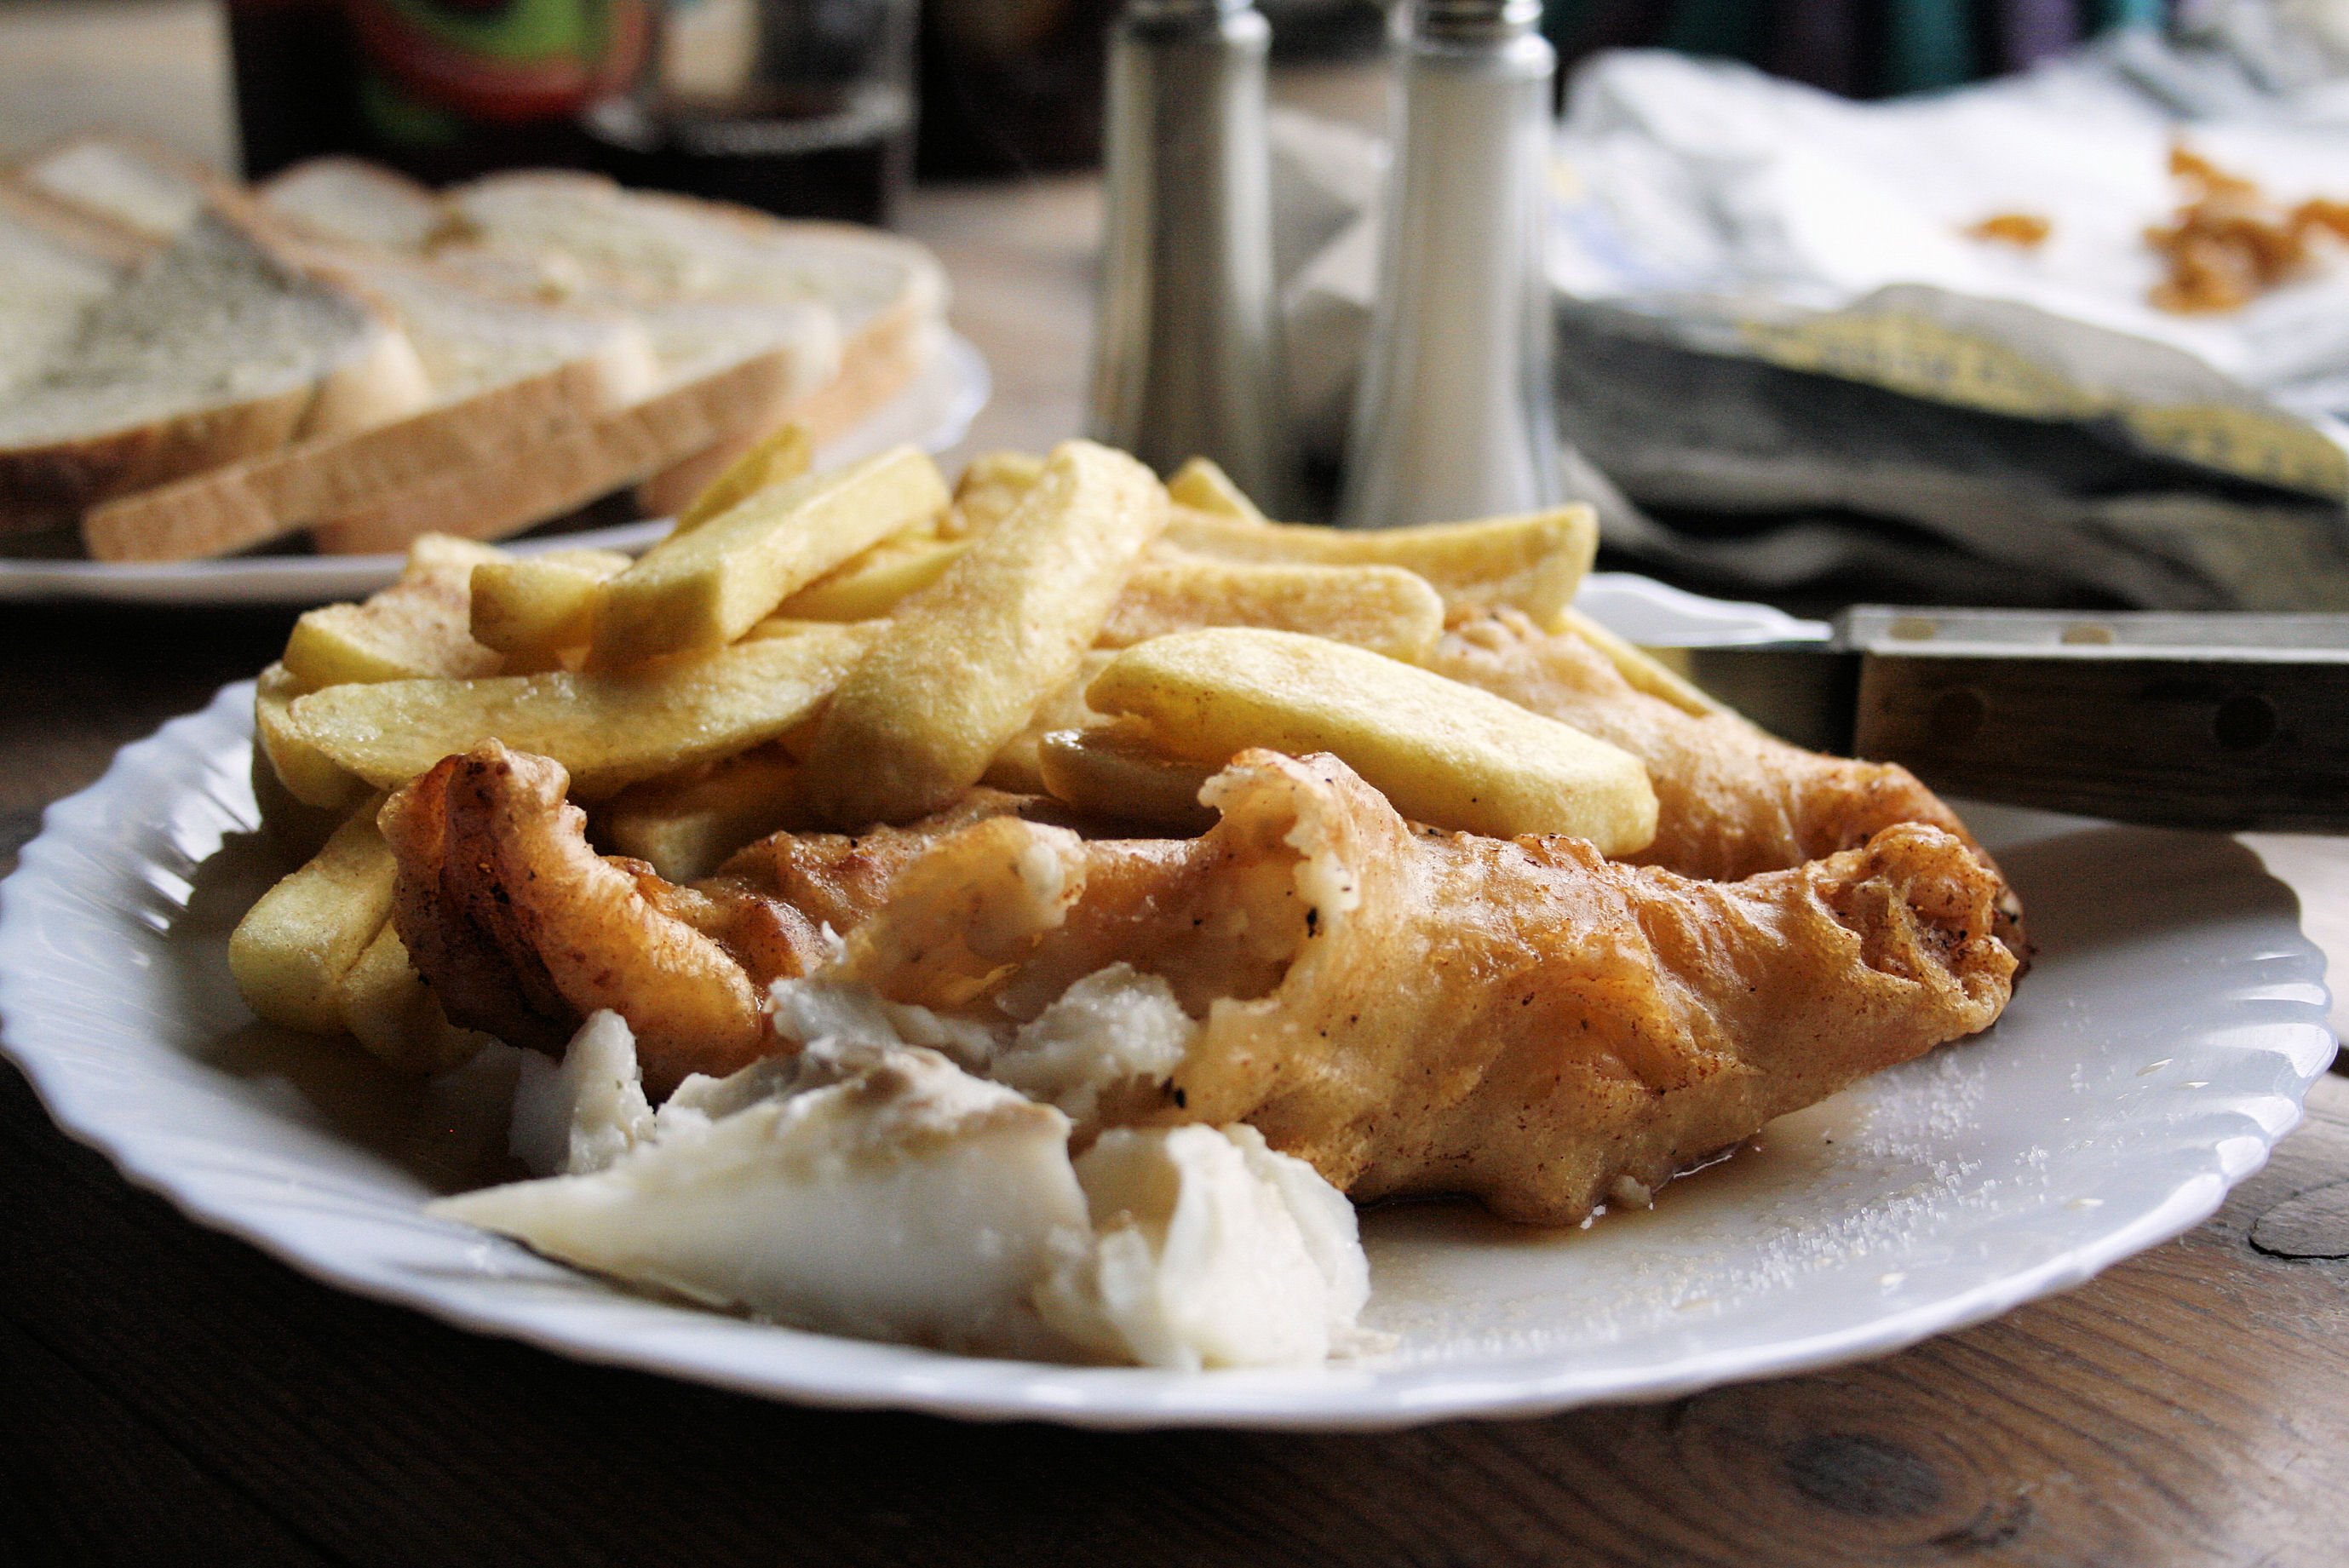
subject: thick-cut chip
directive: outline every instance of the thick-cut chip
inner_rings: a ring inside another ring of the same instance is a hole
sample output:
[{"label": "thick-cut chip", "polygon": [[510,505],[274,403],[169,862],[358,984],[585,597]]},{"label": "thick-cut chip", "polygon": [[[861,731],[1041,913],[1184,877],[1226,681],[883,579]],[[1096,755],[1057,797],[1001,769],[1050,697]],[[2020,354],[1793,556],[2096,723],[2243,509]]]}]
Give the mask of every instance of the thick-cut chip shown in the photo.
[{"label": "thick-cut chip", "polygon": [[675,532],[687,532],[726,512],[759,491],[799,479],[811,469],[814,447],[807,430],[798,424],[785,424],[767,435],[736,459],[678,515]]},{"label": "thick-cut chip", "polygon": [[342,1025],[369,1053],[393,1068],[424,1077],[436,1076],[469,1062],[492,1037],[449,1023],[432,990],[419,978],[396,930],[387,923],[347,972],[336,991]]},{"label": "thick-cut chip", "polygon": [[1169,560],[1137,564],[1097,641],[1099,647],[1122,648],[1174,632],[1211,626],[1249,626],[1304,633],[1341,642],[1408,662],[1417,661],[1432,648],[1444,630],[1444,604],[1433,589],[1414,573],[1390,566],[1318,566],[1202,560]]},{"label": "thick-cut chip", "polygon": [[1040,748],[1046,735],[1058,730],[1088,728],[1107,721],[1085,703],[1084,691],[1114,655],[1112,651],[1097,648],[1085,652],[1074,675],[1039,704],[1028,724],[1002,745],[982,776],[981,783],[994,789],[1019,794],[1049,793],[1040,764]]},{"label": "thick-cut chip", "polygon": [[1635,853],[1654,836],[1658,806],[1642,765],[1629,753],[1500,698],[1412,666],[1326,640],[1294,634],[1247,629],[1214,629],[1166,636],[1118,654],[1087,691],[1087,701],[1101,712],[1134,716],[1165,748],[1218,766],[1243,748],[1263,747],[1297,756],[1332,752],[1383,793],[1404,816],[1438,827],[1503,838],[1526,834],[1568,834],[1590,840],[1607,855]]},{"label": "thick-cut chip", "polygon": [[787,824],[795,806],[796,763],[777,746],[771,745],[723,760],[703,774],[651,780],[621,792],[601,806],[595,817],[596,841],[610,851],[647,861],[663,880],[681,884],[707,877],[734,851]]},{"label": "thick-cut chip", "polygon": [[370,786],[342,768],[302,735],[291,720],[291,703],[310,690],[281,663],[266,666],[256,682],[255,711],[256,746],[268,767],[293,799],[305,807],[336,814],[337,821],[372,792]]},{"label": "thick-cut chip", "polygon": [[1601,653],[1630,686],[1699,717],[1717,715],[1743,718],[1736,710],[1692,683],[1645,651],[1571,606],[1561,614],[1555,629],[1572,633]]},{"label": "thick-cut chip", "polygon": [[426,534],[414,541],[400,579],[361,603],[330,604],[303,614],[289,638],[282,663],[306,687],[432,676],[460,677],[491,674],[501,666],[497,652],[475,641],[470,631],[470,581],[478,565],[505,559],[503,551],[447,535]]},{"label": "thick-cut chip", "polygon": [[607,796],[631,784],[739,753],[783,734],[816,710],[865,650],[875,634],[864,626],[813,627],[792,637],[751,642],[640,673],[597,675],[562,672],[458,681],[421,680],[337,686],[295,699],[287,714],[291,733],[343,769],[384,788],[404,783],[451,754],[466,752],[494,737],[516,749],[553,758],[569,770],[574,793],[585,799]]},{"label": "thick-cut chip", "polygon": [[1167,484],[1170,501],[1179,506],[1260,524],[1269,521],[1236,482],[1213,460],[1199,455],[1188,459]]},{"label": "thick-cut chip", "polygon": [[485,562],[474,568],[471,580],[470,631],[474,641],[506,655],[530,659],[547,659],[562,649],[584,646],[591,640],[610,580],[628,568],[631,559],[616,552],[581,550]]},{"label": "thick-cut chip", "polygon": [[1159,549],[1226,560],[1329,565],[1392,564],[1418,573],[1440,593],[1449,612],[1514,606],[1548,628],[1571,601],[1594,558],[1597,542],[1596,514],[1586,505],[1570,505],[1528,515],[1381,530],[1349,531],[1313,525],[1255,523],[1186,507],[1174,507]]},{"label": "thick-cut chip", "polygon": [[859,628],[868,635],[879,636],[886,624],[886,617],[851,623],[802,619],[779,614],[762,620],[743,634],[742,642],[781,639],[814,633],[824,634],[838,630],[844,625]]},{"label": "thick-cut chip", "polygon": [[397,874],[397,859],[377,828],[372,802],[342,825],[313,860],[278,882],[254,903],[231,936],[228,952],[229,969],[241,995],[257,1016],[273,1023],[314,1033],[335,1034],[345,1027],[336,992],[341,981],[389,918]]},{"label": "thick-cut chip", "polygon": [[1084,440],[1058,447],[1021,506],[974,542],[937,582],[899,604],[888,634],[856,665],[823,717],[802,779],[803,797],[816,820],[850,831],[877,821],[907,821],[941,807],[980,778],[999,748],[1025,727],[1040,704],[1069,678],[1102,627],[1134,562],[1164,522],[1164,491],[1149,469],[1126,455]]},{"label": "thick-cut chip", "polygon": [[1000,451],[980,455],[968,465],[957,483],[953,503],[939,531],[951,539],[986,531],[1014,511],[1043,472],[1044,459],[1031,454],[1014,451]]},{"label": "thick-cut chip", "polygon": [[782,603],[775,614],[782,617],[833,622],[864,620],[887,615],[899,601],[938,579],[968,546],[967,540],[942,540],[918,530],[884,541],[806,586]]},{"label": "thick-cut chip", "polygon": [[253,748],[249,772],[263,830],[272,843],[291,859],[305,861],[316,855],[349,813],[310,806],[295,796],[281,779],[264,748],[257,744]]},{"label": "thick-cut chip", "polygon": [[1200,790],[1217,768],[1170,753],[1150,740],[1146,732],[1122,723],[1047,732],[1038,747],[1039,769],[1048,794],[1091,814],[1141,823],[1185,836],[1204,832],[1215,824],[1217,813],[1199,801]]},{"label": "thick-cut chip", "polygon": [[891,534],[934,519],[948,504],[945,483],[927,457],[913,447],[901,447],[850,467],[762,490],[692,531],[663,541],[610,584],[594,643],[593,664],[612,670],[668,655],[710,650],[732,642],[796,591]]}]

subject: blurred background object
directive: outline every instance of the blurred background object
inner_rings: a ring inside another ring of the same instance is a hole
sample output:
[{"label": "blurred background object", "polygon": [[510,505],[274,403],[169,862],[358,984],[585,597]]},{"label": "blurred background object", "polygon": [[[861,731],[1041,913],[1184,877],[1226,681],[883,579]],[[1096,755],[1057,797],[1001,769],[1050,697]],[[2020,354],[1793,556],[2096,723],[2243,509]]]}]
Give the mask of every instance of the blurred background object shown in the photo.
[{"label": "blurred background object", "polygon": [[652,19],[651,0],[224,0],[235,75],[238,126],[245,175],[256,179],[302,159],[325,153],[353,153],[380,160],[428,181],[443,182],[501,168],[537,164],[592,166],[595,150],[580,122],[587,107],[634,80],[645,57]]},{"label": "blurred background object", "polygon": [[357,153],[438,184],[511,166],[595,168],[627,182],[745,202],[784,214],[888,222],[910,179],[916,111],[912,59],[917,0],[226,0],[243,171],[254,179],[319,153]]},{"label": "blurred background object", "polygon": [[1195,456],[1213,460],[1259,505],[1289,516],[1292,469],[1275,308],[1266,101],[1269,26],[1248,0],[1130,0],[1111,38],[1102,273],[1089,433],[1170,475]]},{"label": "blurred background object", "polygon": [[983,177],[1091,167],[1101,159],[1107,35],[1119,0],[930,0],[923,5],[920,41],[921,116],[917,170],[924,179]]},{"label": "blurred background object", "polygon": [[2112,27],[2158,25],[2167,19],[2170,0],[1548,0],[1545,26],[1567,70],[1606,48],[1656,46],[1698,55],[1740,59],[1777,75],[1847,97],[1875,98],[1949,86],[2030,66]]},{"label": "blurred background object", "polygon": [[748,203],[782,213],[882,224],[894,222],[911,179],[916,118],[914,66],[916,0],[667,0],[655,11],[649,47],[627,88],[588,107],[585,124],[605,149],[598,166],[623,182]]}]

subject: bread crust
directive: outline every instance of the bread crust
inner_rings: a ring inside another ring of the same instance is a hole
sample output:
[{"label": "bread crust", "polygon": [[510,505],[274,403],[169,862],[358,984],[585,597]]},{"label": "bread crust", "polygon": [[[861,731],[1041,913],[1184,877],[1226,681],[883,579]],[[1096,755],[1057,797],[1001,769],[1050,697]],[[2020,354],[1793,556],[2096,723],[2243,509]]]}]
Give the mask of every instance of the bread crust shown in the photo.
[{"label": "bread crust", "polygon": [[360,511],[313,527],[317,547],[331,553],[368,553],[401,550],[420,532],[434,531],[492,540],[566,512],[745,429],[769,429],[803,390],[804,377],[798,349],[786,344],[601,418],[559,429],[532,447],[526,463],[507,455],[444,470]]},{"label": "bread crust", "polygon": [[[837,373],[817,387],[807,346],[780,346],[629,406],[642,387],[591,356],[438,407],[394,305],[370,293],[361,247],[322,233],[176,152],[133,137],[68,138],[33,155],[35,162],[93,141],[202,192],[204,205],[288,269],[334,290],[378,325],[308,387],[0,456],[0,531],[80,522],[88,553],[98,561],[158,562],[215,556],[311,526],[321,548],[339,552],[394,551],[425,530],[497,538],[633,483],[648,511],[672,511],[750,443],[787,418],[805,424],[820,443],[845,433],[905,390],[936,349],[947,284],[935,259],[917,243],[849,224],[792,220],[695,198],[628,191],[630,201],[687,212],[782,244],[817,244],[870,257],[874,276],[889,284],[833,306],[843,327]],[[32,194],[69,224],[92,224],[126,258],[151,253],[161,242],[82,206]],[[599,176],[549,170],[492,177],[619,192],[625,189]],[[462,227],[459,209],[444,202],[449,232]]]},{"label": "bread crust", "polygon": [[285,445],[301,435],[350,429],[410,411],[428,395],[411,346],[374,302],[285,236],[251,201],[232,191],[208,197],[207,211],[286,271],[330,292],[350,308],[356,325],[351,336],[316,377],[295,387],[61,440],[0,450],[0,516],[10,529],[47,525],[82,513],[110,498],[141,491]]}]

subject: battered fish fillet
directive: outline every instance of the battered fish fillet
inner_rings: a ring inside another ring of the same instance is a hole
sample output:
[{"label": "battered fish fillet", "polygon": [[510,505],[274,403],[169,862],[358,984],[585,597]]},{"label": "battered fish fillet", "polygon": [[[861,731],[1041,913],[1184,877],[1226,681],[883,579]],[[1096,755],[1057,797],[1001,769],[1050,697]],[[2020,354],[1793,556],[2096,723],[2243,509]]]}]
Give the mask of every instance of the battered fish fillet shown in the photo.
[{"label": "battered fish fillet", "polygon": [[[1470,1193],[1505,1217],[1549,1224],[1578,1221],[1627,1176],[1649,1188],[1860,1077],[1989,1026],[2008,1000],[2015,959],[1992,933],[2000,880],[1955,836],[1926,823],[1897,823],[1856,850],[1728,885],[1606,861],[1582,840],[1500,841],[1414,828],[1337,759],[1249,751],[1208,786],[1222,822],[1198,841],[1088,841],[1010,821],[942,840],[917,868],[933,888],[987,887],[1031,909],[985,911],[990,929],[1033,931],[1033,947],[988,987],[1000,1012],[1030,1017],[1075,979],[1118,960],[1165,977],[1204,1031],[1170,1081],[1106,1097],[1102,1122],[1247,1122],[1360,1201],[1411,1193]],[[895,897],[853,934],[840,972],[900,1001],[969,1000],[968,965],[901,934],[936,924],[909,875]],[[1009,860],[1048,854],[1064,861],[1058,873],[1009,872]]]},{"label": "battered fish fillet", "polygon": [[867,983],[884,995],[999,1024],[1034,1018],[1077,980],[1119,962],[1164,977],[1202,1031],[1169,1079],[1112,1085],[1088,1126],[1247,1121],[1360,1201],[1411,1193],[1467,1193],[1515,1220],[1578,1221],[1627,1177],[1651,1189],[1785,1113],[1994,1020],[2009,995],[2015,960],[1992,934],[2000,879],[1961,839],[1927,823],[1892,825],[1860,848],[1728,884],[1607,861],[1578,839],[1495,840],[1415,828],[1338,759],[1246,751],[1207,787],[1220,822],[1198,840],[1092,840],[1016,815],[1017,798],[983,799],[926,823],[856,838],[780,835],[741,854],[714,882],[679,890],[588,849],[556,765],[492,746],[444,763],[387,805],[383,820],[401,861],[398,929],[453,1019],[542,1047],[593,1006],[616,1006],[639,1032],[648,1089],[661,1095],[688,1071],[725,1072],[763,1048],[753,989],[824,950],[730,949],[721,936],[754,917],[808,928],[813,903],[846,940],[828,975]]},{"label": "battered fish fillet", "polygon": [[1448,631],[1424,662],[1427,668],[1583,730],[1642,759],[1659,799],[1658,835],[1647,849],[1624,859],[1708,880],[1729,881],[1790,867],[1865,843],[1879,830],[1902,821],[1929,824],[1972,843],[1961,820],[1901,766],[1822,756],[1790,745],[1728,715],[1697,716],[1630,686],[1604,655],[1570,632],[1546,634],[1516,611],[1467,620]]}]

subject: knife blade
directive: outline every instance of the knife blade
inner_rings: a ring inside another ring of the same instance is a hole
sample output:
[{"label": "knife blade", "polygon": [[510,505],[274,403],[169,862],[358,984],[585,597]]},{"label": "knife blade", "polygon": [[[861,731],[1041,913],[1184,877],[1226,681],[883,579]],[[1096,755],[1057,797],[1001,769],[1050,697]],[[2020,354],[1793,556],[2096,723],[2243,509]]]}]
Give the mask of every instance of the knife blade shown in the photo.
[{"label": "knife blade", "polygon": [[1826,640],[1685,649],[1691,678],[1775,733],[1813,748],[1904,764],[1937,791],[2131,822],[2199,829],[2349,832],[2349,615],[2216,613],[2095,613],[1857,606],[1842,614]]}]

